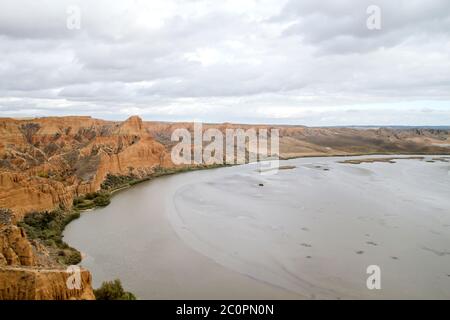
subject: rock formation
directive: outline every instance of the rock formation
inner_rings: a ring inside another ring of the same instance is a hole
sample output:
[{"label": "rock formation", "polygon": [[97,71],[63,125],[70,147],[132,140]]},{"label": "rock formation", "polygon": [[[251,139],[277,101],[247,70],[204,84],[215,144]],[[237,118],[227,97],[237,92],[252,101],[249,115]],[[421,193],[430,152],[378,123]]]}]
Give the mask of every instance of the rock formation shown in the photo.
[{"label": "rock formation", "polygon": [[64,270],[20,267],[10,267],[8,268],[0,267],[0,300],[69,300],[74,299],[87,300],[91,300],[95,299],[91,285],[92,279],[90,273],[86,270],[80,270],[80,289],[69,289],[66,283],[71,274]]},{"label": "rock formation", "polygon": [[14,219],[8,211],[2,210],[0,213],[0,300],[7,300],[24,299],[28,300],[41,299],[95,299],[91,284],[92,280],[90,274],[87,270],[81,269],[79,275],[81,280],[79,289],[69,289],[66,283],[68,279],[72,274],[61,268],[56,266],[50,269],[47,267],[52,267],[52,263],[48,261],[48,255],[44,247],[37,244],[32,244],[27,238],[23,229],[13,224]]},{"label": "rock formation", "polygon": [[10,208],[19,216],[31,211],[51,210],[59,206],[67,208],[71,206],[75,196],[98,190],[107,174],[128,175],[143,177],[150,174],[156,166],[170,166],[170,159],[164,146],[155,140],[146,132],[142,120],[138,117],[131,117],[123,123],[96,120],[89,117],[65,117],[61,118],[44,118],[20,121],[12,119],[0,119],[0,134],[2,138],[0,142],[0,208]]}]

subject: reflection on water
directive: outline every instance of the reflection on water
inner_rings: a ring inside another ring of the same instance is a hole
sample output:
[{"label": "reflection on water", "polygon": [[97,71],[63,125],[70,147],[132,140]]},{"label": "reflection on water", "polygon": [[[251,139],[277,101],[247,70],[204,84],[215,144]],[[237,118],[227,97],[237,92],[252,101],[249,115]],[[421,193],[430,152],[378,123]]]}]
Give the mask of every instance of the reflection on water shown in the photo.
[{"label": "reflection on water", "polygon": [[[82,251],[86,257],[82,264],[92,271],[96,285],[105,280],[121,278],[127,288],[142,298],[435,298],[450,298],[450,188],[449,163],[420,160],[398,160],[395,164],[385,163],[341,164],[342,158],[304,158],[282,162],[290,168],[275,175],[260,175],[253,165],[194,172],[162,178],[136,186],[115,196],[110,206],[84,215],[65,230],[65,240]],[[381,290],[368,290],[366,286],[366,267],[377,264],[381,269]]]}]

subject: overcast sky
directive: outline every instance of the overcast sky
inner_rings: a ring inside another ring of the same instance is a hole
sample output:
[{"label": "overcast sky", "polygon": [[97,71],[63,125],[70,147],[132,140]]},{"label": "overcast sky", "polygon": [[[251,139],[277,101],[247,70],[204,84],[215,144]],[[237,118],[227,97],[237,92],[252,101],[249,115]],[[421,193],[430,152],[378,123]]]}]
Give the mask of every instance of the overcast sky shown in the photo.
[{"label": "overcast sky", "polygon": [[[242,0],[222,1],[138,0],[132,1],[0,0],[0,116],[17,117],[60,115],[87,115],[107,119],[124,119],[136,113],[147,120],[194,120],[208,122],[280,123],[314,125],[387,124],[420,125],[450,125],[450,0],[321,0]],[[377,5],[381,11],[381,29],[370,30],[365,23],[371,14],[366,11],[370,5]],[[80,28],[76,29],[76,12],[73,5],[80,10]]]}]

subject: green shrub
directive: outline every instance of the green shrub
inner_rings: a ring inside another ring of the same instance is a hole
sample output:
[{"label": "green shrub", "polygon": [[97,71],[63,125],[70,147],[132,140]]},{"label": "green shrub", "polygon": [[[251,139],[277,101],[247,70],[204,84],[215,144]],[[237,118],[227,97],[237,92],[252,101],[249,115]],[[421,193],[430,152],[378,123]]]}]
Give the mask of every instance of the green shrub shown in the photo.
[{"label": "green shrub", "polygon": [[26,215],[22,221],[18,225],[24,229],[30,239],[40,239],[49,248],[58,250],[53,250],[59,262],[67,265],[76,264],[81,261],[81,254],[62,240],[62,234],[65,226],[80,215],[78,212],[65,212],[61,210],[56,210],[52,212],[36,212]]},{"label": "green shrub", "polygon": [[104,190],[111,191],[126,186],[135,181],[138,180],[136,176],[130,175],[117,175],[107,174],[107,175],[105,179],[101,185],[101,189]]},{"label": "green shrub", "polygon": [[100,207],[107,206],[110,202],[110,195],[108,192],[102,191],[104,192],[97,192],[89,193],[83,196],[77,197],[73,202],[75,208],[79,210],[84,210],[94,208],[100,206]]},{"label": "green shrub", "polygon": [[90,209],[94,207],[95,207],[95,203],[93,201],[89,200],[80,200],[76,206],[75,207],[76,209],[83,210]]},{"label": "green shrub", "polygon": [[136,300],[136,297],[131,293],[124,290],[121,283],[121,282],[118,278],[113,281],[107,281],[103,282],[100,288],[94,290],[94,294],[97,300]]},{"label": "green shrub", "polygon": [[105,193],[100,193],[102,194],[98,194],[96,198],[93,200],[96,206],[105,206],[109,205],[110,201],[110,195]]},{"label": "green shrub", "polygon": [[38,177],[45,178],[49,178],[49,174],[46,172],[38,172],[37,175]]},{"label": "green shrub", "polygon": [[97,198],[97,193],[95,192],[91,192],[93,193],[87,193],[84,198],[88,200],[93,200],[96,196]]},{"label": "green shrub", "polygon": [[64,253],[61,259],[59,259],[59,262],[66,265],[75,265],[81,262],[82,259],[81,254],[80,252],[71,248],[68,249],[63,251]]}]

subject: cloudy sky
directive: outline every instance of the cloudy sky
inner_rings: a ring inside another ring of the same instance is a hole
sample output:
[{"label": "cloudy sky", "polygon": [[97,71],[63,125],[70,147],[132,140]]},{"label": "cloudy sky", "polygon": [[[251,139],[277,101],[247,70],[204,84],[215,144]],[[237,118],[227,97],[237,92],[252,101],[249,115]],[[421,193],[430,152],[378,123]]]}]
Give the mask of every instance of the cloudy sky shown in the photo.
[{"label": "cloudy sky", "polygon": [[[192,120],[214,122],[280,123],[314,125],[387,124],[416,125],[450,125],[450,0],[240,0],[222,1],[190,0],[79,1],[75,0],[0,0],[0,117],[15,117],[62,115],[88,115],[108,119],[124,119],[135,113],[147,120]],[[373,22],[372,11],[366,12],[371,4],[380,7],[380,29],[368,29],[367,19]]]}]

